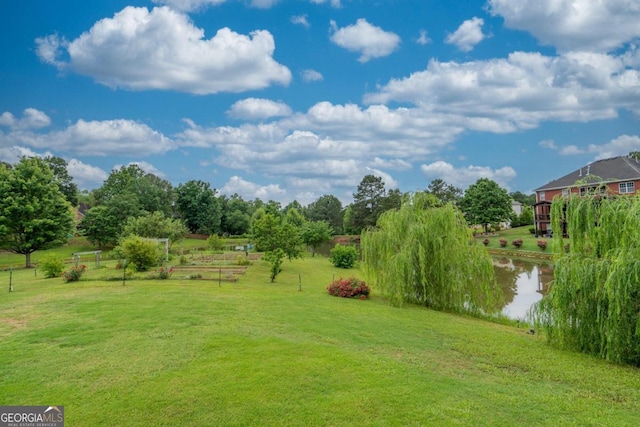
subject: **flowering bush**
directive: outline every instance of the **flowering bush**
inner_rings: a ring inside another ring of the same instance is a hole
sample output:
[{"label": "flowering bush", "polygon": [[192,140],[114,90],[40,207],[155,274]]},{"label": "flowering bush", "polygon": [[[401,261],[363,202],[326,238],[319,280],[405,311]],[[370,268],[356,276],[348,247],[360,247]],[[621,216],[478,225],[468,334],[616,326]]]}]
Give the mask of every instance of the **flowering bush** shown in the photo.
[{"label": "flowering bush", "polygon": [[540,249],[544,251],[546,249],[547,245],[547,241],[543,240],[538,240],[537,242],[537,246],[541,248]]},{"label": "flowering bush", "polygon": [[155,277],[158,279],[162,279],[162,280],[170,278],[172,273],[174,272],[174,268],[172,267],[164,268],[166,267],[161,267]]},{"label": "flowering bush", "polygon": [[516,239],[512,241],[512,245],[517,248],[520,248],[523,244],[523,240],[521,239]]},{"label": "flowering bush", "polygon": [[334,281],[327,287],[327,291],[332,295],[346,298],[357,297],[364,299],[368,298],[370,291],[369,287],[367,286],[365,282],[354,277],[346,279],[340,278]]},{"label": "flowering bush", "polygon": [[490,240],[487,238],[485,238],[482,243],[486,246],[490,243]]},{"label": "flowering bush", "polygon": [[507,244],[507,240],[505,239],[500,239],[499,243],[501,247],[505,248]]},{"label": "flowering bush", "polygon": [[80,265],[76,267],[75,266],[70,269],[71,270],[63,272],[63,277],[65,282],[71,282],[78,281],[86,270],[86,266],[84,265]]}]

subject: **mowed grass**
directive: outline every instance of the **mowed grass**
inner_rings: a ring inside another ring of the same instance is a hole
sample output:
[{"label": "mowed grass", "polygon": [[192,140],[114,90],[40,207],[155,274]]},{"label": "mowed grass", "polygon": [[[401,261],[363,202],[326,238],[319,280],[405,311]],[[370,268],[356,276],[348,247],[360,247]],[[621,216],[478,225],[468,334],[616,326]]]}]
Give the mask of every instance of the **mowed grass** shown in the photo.
[{"label": "mowed grass", "polygon": [[[491,249],[504,249],[509,251],[530,252],[537,254],[553,254],[553,239],[548,237],[537,237],[528,230],[533,226],[524,226],[522,227],[509,228],[487,235],[478,234],[475,239],[478,244],[481,244],[485,238],[489,238],[489,244],[486,246]],[[544,251],[536,244],[540,240],[547,241],[547,246]],[[515,239],[522,239],[523,243],[520,248],[516,248],[512,243]],[[508,242],[505,248],[500,247],[500,239],[504,239]]]},{"label": "mowed grass", "polygon": [[119,282],[86,281],[64,284],[61,279],[35,278],[32,270],[13,271],[14,292],[8,293],[8,272],[0,272],[0,405],[64,405],[67,426],[206,426],[303,426],[326,425],[337,426],[456,426],[635,426],[640,425],[640,372],[637,368],[616,366],[592,357],[551,349],[540,336],[527,334],[525,330],[411,306],[395,309],[374,292],[370,300],[350,300],[329,296],[324,289],[334,276],[360,275],[359,270],[335,270],[325,258],[315,257],[286,263],[276,283],[270,283],[267,263],[257,262],[235,283],[173,279]]}]

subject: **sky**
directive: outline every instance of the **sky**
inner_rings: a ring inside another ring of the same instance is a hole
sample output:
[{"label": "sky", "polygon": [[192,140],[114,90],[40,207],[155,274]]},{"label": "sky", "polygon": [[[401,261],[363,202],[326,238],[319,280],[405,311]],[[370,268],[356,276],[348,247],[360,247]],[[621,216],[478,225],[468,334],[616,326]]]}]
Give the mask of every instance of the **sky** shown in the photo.
[{"label": "sky", "polygon": [[480,178],[490,178],[508,190],[526,193],[593,161],[640,150],[640,0],[205,0],[93,1],[8,0],[0,4],[0,160],[15,163],[22,156],[62,156],[79,189],[98,189],[113,169],[133,163],[177,185],[192,180],[207,181],[222,194],[290,203],[294,199],[305,205],[328,193],[348,204],[365,174],[380,176],[388,189],[397,188],[404,192],[423,190],[437,177],[464,190]]}]

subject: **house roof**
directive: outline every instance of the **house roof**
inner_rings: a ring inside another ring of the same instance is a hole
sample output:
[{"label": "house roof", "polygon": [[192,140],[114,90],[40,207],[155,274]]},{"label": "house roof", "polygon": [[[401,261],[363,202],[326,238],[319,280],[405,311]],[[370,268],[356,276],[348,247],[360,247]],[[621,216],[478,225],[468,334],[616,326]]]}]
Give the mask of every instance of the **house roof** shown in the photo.
[{"label": "house roof", "polygon": [[602,180],[607,181],[619,181],[636,180],[640,179],[640,162],[627,156],[622,156],[600,160],[594,162],[546,184],[536,189],[538,191],[565,188],[576,184],[576,181],[583,180],[589,176],[599,178],[598,181]]}]

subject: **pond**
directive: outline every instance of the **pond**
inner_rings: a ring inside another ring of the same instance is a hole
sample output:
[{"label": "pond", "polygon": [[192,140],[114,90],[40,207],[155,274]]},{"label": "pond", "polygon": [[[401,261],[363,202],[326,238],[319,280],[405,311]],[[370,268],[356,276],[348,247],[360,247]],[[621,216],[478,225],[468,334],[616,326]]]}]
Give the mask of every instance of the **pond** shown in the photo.
[{"label": "pond", "polygon": [[502,310],[503,314],[512,319],[524,320],[530,307],[547,293],[550,283],[553,278],[553,265],[550,261],[535,259],[528,259],[494,256],[493,260],[497,280],[503,291],[505,300],[505,305]]}]

